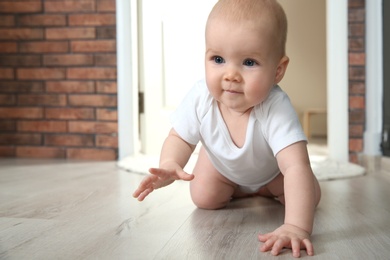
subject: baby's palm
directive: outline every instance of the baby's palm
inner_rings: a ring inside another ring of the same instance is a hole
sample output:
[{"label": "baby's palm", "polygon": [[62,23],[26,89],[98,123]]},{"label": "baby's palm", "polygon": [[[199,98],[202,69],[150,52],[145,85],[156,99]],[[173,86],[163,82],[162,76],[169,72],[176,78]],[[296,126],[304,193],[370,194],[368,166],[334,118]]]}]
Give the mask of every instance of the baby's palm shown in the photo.
[{"label": "baby's palm", "polygon": [[143,201],[150,193],[156,189],[161,188],[168,185],[172,183],[176,180],[181,180],[190,181],[195,177],[186,173],[181,169],[172,170],[168,170],[160,168],[150,168],[149,171],[151,174],[145,177],[142,181],[137,189],[133,194],[133,197],[138,198],[139,201]]}]

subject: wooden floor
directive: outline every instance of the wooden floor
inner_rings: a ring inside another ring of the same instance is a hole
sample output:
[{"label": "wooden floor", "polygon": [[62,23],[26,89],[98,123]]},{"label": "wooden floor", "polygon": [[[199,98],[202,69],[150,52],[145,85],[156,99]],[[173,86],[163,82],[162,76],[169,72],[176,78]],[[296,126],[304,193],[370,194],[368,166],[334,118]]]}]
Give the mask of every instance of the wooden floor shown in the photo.
[{"label": "wooden floor", "polygon": [[[268,253],[259,252],[258,232],[272,231],[282,223],[285,210],[278,202],[263,198],[256,198],[233,201],[228,208],[216,211],[209,211],[196,209],[189,198],[188,183],[178,182],[166,188],[156,191],[141,204],[131,197],[142,176],[117,169],[115,162],[78,162],[11,159],[2,159],[0,163],[0,259],[276,259]],[[312,237],[316,255],[309,259],[389,259],[390,253],[390,162],[378,159],[368,161],[369,174],[363,177],[333,181],[321,182],[323,197],[316,214],[314,233]],[[280,259],[291,259],[290,251],[285,249]],[[304,252],[302,256],[308,258]]]}]

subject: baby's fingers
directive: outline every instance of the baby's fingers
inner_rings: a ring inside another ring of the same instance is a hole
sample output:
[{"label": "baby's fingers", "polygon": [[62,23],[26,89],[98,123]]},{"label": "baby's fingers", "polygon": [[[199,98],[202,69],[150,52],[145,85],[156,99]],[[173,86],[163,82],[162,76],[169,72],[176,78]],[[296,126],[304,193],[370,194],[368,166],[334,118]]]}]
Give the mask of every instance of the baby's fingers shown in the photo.
[{"label": "baby's fingers", "polygon": [[183,171],[180,171],[177,173],[179,178],[182,180],[186,181],[190,181],[194,179],[194,175],[190,174],[187,173]]},{"label": "baby's fingers", "polygon": [[264,243],[260,248],[261,251],[264,252],[270,251],[273,247],[275,242],[276,242],[277,238],[276,236],[268,236],[270,237],[266,237],[268,238],[262,241],[260,240],[261,242],[265,242]]},{"label": "baby's fingers", "polygon": [[[141,182],[138,188],[134,191],[133,196],[134,198],[138,198],[141,202],[150,192],[152,192],[154,188],[153,185],[157,177],[155,176],[150,175],[150,176],[145,177]],[[143,196],[140,195],[145,192],[145,190],[147,194]],[[143,199],[140,199],[141,198]]]},{"label": "baby's fingers", "polygon": [[309,256],[313,256],[314,254],[314,250],[313,245],[309,239],[304,239],[302,242],[302,243],[304,246],[305,249],[306,247],[306,251]]},{"label": "baby's fingers", "polygon": [[264,242],[268,240],[272,235],[272,233],[268,233],[266,234],[260,234],[259,233],[258,238],[260,242]]},{"label": "baby's fingers", "polygon": [[300,241],[296,239],[292,239],[291,243],[291,247],[293,256],[299,258],[300,256],[300,251],[301,247],[300,245]]},{"label": "baby's fingers", "polygon": [[147,189],[143,191],[140,192],[138,196],[135,196],[135,199],[136,197],[139,201],[143,201],[146,197],[147,196],[155,189],[152,188],[148,188],[150,189]]}]

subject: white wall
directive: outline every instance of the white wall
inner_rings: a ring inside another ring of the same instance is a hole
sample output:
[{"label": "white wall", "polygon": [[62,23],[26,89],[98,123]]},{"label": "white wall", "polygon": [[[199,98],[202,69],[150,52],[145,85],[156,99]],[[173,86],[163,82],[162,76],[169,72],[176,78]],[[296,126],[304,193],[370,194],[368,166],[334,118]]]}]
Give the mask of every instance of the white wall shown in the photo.
[{"label": "white wall", "polygon": [[[290,63],[284,79],[280,84],[290,97],[297,112],[302,120],[303,110],[310,108],[317,108],[326,109],[327,105],[327,67],[326,59],[327,55],[326,50],[326,0],[278,0],[285,10],[288,20],[288,25],[287,54],[290,58]],[[327,132],[326,115],[312,116],[311,131],[313,135],[326,136]]]}]

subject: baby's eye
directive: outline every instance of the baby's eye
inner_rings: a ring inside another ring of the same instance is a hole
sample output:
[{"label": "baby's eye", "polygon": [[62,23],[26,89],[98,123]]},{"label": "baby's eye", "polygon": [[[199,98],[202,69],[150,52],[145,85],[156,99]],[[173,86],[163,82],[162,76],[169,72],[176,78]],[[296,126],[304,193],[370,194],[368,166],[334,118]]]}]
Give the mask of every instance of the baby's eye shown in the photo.
[{"label": "baby's eye", "polygon": [[246,59],[243,64],[246,66],[253,66],[257,64],[257,62],[251,59]]},{"label": "baby's eye", "polygon": [[219,56],[214,56],[213,59],[215,63],[220,64],[225,62],[223,58]]}]

